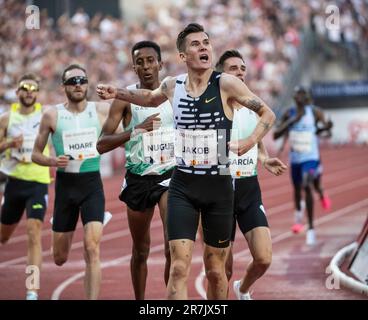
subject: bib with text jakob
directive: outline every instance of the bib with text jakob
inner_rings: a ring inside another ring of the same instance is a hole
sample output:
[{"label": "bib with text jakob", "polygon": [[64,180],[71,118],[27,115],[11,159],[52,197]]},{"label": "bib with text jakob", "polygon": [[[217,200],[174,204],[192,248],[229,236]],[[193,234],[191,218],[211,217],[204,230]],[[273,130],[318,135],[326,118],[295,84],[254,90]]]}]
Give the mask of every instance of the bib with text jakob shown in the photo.
[{"label": "bib with text jakob", "polygon": [[23,142],[21,147],[17,149],[13,148],[11,153],[13,157],[24,163],[30,163],[32,162],[31,158],[35,141],[36,137],[36,135],[26,135],[28,136],[23,136]]},{"label": "bib with text jakob", "polygon": [[90,128],[81,129],[65,131],[63,133],[63,138],[64,154],[70,156],[71,156],[72,160],[82,160],[96,157],[99,155],[96,148],[97,138],[97,130],[94,126]]},{"label": "bib with text jakob", "polygon": [[217,144],[217,130],[183,130],[177,129],[175,135],[175,156],[181,160],[181,162],[188,166],[203,165],[218,165]]},{"label": "bib with text jakob", "polygon": [[312,144],[313,134],[312,132],[300,131],[291,131],[289,134],[289,138],[291,147],[295,152],[304,153],[308,153],[312,151]]},{"label": "bib with text jakob", "polygon": [[149,132],[142,133],[144,161],[151,164],[160,164],[169,162],[174,160],[174,137],[175,139],[174,129],[170,128],[161,128],[163,129],[156,130]]}]

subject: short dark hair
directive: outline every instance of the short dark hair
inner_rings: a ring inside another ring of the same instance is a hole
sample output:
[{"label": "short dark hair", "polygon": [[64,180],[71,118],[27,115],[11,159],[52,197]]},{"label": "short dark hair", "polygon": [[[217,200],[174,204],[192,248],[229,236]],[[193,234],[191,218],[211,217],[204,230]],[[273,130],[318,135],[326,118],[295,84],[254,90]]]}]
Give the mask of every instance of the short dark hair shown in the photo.
[{"label": "short dark hair", "polygon": [[81,65],[77,64],[73,64],[69,65],[63,72],[62,77],[62,81],[63,83],[66,79],[65,78],[66,73],[71,70],[77,69],[81,70],[86,74],[87,74],[86,71]]},{"label": "short dark hair", "polygon": [[161,51],[160,46],[156,43],[152,41],[144,40],[146,41],[142,41],[138,42],[132,47],[131,52],[132,58],[134,62],[134,52],[142,48],[153,48],[156,52],[158,57],[158,61],[161,62]]},{"label": "short dark hair", "polygon": [[216,68],[217,71],[223,71],[224,64],[227,59],[232,58],[234,57],[239,58],[244,62],[243,56],[241,55],[239,51],[235,50],[226,50],[221,56],[216,64],[215,68]]},{"label": "short dark hair", "polygon": [[300,85],[298,85],[294,87],[294,93],[302,93],[309,94],[309,92],[308,88],[304,87],[306,86]]},{"label": "short dark hair", "polygon": [[185,39],[189,34],[194,33],[203,32],[207,33],[205,34],[209,37],[208,33],[205,32],[202,25],[195,23],[190,23],[179,33],[176,41],[176,45],[179,52],[183,52],[185,48]]},{"label": "short dark hair", "polygon": [[33,73],[28,73],[23,75],[19,78],[18,83],[19,85],[22,81],[27,80],[31,80],[37,83],[38,87],[40,83],[40,81],[39,77],[38,77]]}]

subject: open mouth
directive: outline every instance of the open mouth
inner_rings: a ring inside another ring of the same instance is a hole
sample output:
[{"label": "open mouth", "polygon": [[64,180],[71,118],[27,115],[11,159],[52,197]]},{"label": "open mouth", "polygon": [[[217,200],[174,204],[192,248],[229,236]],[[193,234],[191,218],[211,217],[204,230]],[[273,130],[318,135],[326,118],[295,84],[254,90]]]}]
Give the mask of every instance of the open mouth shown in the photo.
[{"label": "open mouth", "polygon": [[152,74],[146,74],[143,76],[145,80],[149,80],[153,78]]},{"label": "open mouth", "polygon": [[209,58],[208,54],[201,54],[200,57],[199,57],[202,62],[208,62]]}]

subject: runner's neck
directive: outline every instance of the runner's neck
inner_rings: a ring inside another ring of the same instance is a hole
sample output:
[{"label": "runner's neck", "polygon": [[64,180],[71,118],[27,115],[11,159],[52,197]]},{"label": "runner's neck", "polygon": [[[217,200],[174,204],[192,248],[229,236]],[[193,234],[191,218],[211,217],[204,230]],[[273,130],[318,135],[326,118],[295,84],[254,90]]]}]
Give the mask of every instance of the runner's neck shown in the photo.
[{"label": "runner's neck", "polygon": [[206,89],[208,85],[208,82],[212,74],[213,70],[211,67],[210,69],[198,71],[194,70],[188,69],[188,75],[185,86],[186,91],[193,97],[199,97]]},{"label": "runner's neck", "polygon": [[76,103],[69,101],[65,104],[65,107],[69,112],[74,113],[82,113],[86,108],[88,103],[87,100],[83,100],[83,101]]},{"label": "runner's neck", "polygon": [[28,107],[24,106],[21,102],[20,105],[19,113],[23,115],[28,115],[34,112],[35,110],[35,103],[32,107]]},{"label": "runner's neck", "polygon": [[157,81],[150,85],[148,84],[144,84],[144,83],[140,81],[138,87],[139,85],[139,89],[144,89],[153,90],[157,89],[160,85],[160,83],[161,82]]}]

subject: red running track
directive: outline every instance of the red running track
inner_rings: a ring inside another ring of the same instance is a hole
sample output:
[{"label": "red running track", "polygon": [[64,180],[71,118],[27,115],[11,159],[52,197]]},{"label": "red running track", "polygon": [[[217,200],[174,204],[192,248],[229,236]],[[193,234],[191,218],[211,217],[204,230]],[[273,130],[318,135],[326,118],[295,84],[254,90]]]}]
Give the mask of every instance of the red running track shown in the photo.
[{"label": "red running track", "polygon": [[[318,244],[312,248],[305,245],[305,232],[295,236],[289,231],[293,220],[292,189],[289,181],[289,172],[280,177],[275,177],[261,170],[260,177],[264,203],[271,228],[273,243],[273,260],[270,269],[253,287],[253,298],[258,299],[363,299],[367,298],[344,289],[326,289],[330,274],[326,269],[332,257],[339,249],[355,240],[366,218],[368,210],[368,153],[366,147],[343,147],[339,148],[323,148],[322,159],[324,166],[323,185],[332,200],[332,210],[328,213],[323,213],[316,195],[315,220]],[[106,209],[113,213],[113,218],[105,229],[101,245],[102,281],[100,299],[134,299],[129,268],[131,241],[127,222],[125,205],[117,199],[122,178],[120,174],[104,181],[106,200]],[[43,262],[41,281],[40,299],[84,299],[83,280],[84,263],[83,259],[82,228],[79,222],[74,238],[72,249],[67,263],[60,268],[55,265],[50,254],[51,236],[49,220],[52,214],[49,207],[42,232]],[[25,271],[26,251],[25,220],[23,219],[9,243],[0,247],[0,293],[0,299],[25,299]],[[151,228],[151,249],[146,294],[146,299],[165,299],[165,288],[163,278],[164,264],[162,226],[156,209]],[[203,299],[202,248],[198,240],[193,257],[193,261],[188,286],[188,291],[190,299]],[[233,279],[239,279],[251,257],[242,234],[238,231],[234,247],[235,258]],[[50,204],[53,204],[53,186],[50,186]],[[234,299],[234,294],[230,289],[230,299]]]}]

